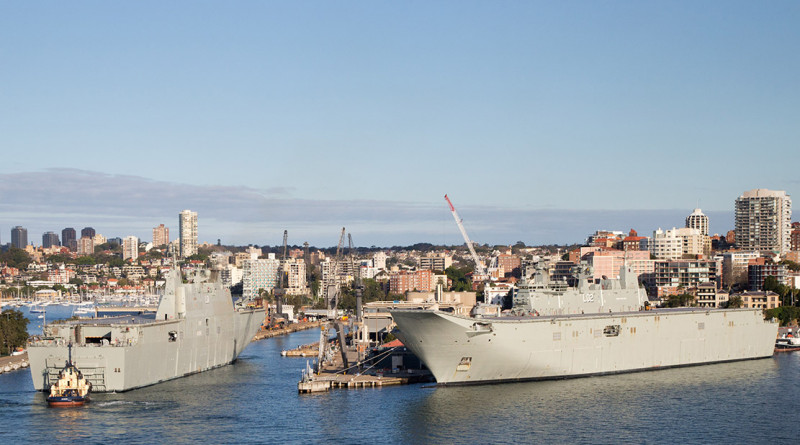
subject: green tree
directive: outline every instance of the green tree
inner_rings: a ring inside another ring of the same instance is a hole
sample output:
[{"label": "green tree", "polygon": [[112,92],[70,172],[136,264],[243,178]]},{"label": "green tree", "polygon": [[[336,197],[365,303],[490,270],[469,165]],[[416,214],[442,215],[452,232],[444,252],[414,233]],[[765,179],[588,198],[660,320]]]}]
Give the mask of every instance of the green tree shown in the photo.
[{"label": "green tree", "polygon": [[776,277],[772,276],[767,276],[764,281],[763,287],[764,291],[770,291],[774,292],[779,295],[780,298],[783,305],[791,305],[791,298],[793,295],[793,290],[789,287],[783,284],[779,283]]},{"label": "green tree", "polygon": [[54,264],[60,263],[69,264],[74,264],[74,260],[70,257],[68,255],[62,254],[54,254],[47,257],[47,261]]},{"label": "green tree", "polygon": [[143,259],[149,260],[162,259],[164,255],[163,254],[160,250],[156,249],[152,249],[143,254],[140,258]]},{"label": "green tree", "polygon": [[82,256],[75,259],[75,264],[80,265],[92,265],[96,264],[96,263],[95,259],[91,256]]},{"label": "green tree", "polygon": [[24,345],[28,337],[27,326],[29,322],[19,310],[7,309],[0,314],[0,355],[9,355],[15,347]]},{"label": "green tree", "polygon": [[786,326],[794,321],[796,322],[800,317],[800,307],[792,306],[782,306],[777,308],[765,310],[764,315],[765,319],[777,318],[779,321],[781,326]]},{"label": "green tree", "polygon": [[795,262],[790,260],[783,260],[779,263],[786,265],[788,269],[795,272],[800,271],[800,263]]},{"label": "green tree", "polygon": [[743,305],[743,301],[741,296],[737,295],[734,295],[729,298],[728,303],[728,307],[731,308],[741,308]]},{"label": "green tree", "polygon": [[0,263],[4,263],[11,267],[19,269],[25,269],[32,261],[32,259],[26,251],[15,247],[10,247],[8,251],[0,253]]},{"label": "green tree", "polygon": [[665,307],[671,307],[669,308],[680,307],[686,307],[695,305],[695,298],[692,294],[685,294],[674,295],[670,295],[665,303]]},{"label": "green tree", "polygon": [[381,301],[386,299],[386,293],[382,285],[377,281],[373,279],[364,279],[362,283],[364,287],[363,292],[363,299],[364,303],[376,301]]},{"label": "green tree", "polygon": [[453,266],[449,266],[445,271],[448,278],[452,281],[452,285],[451,290],[456,292],[471,291],[472,289],[472,284],[470,280],[466,277],[466,272],[470,270],[467,268],[462,268],[460,269]]},{"label": "green tree", "polygon": [[350,311],[355,311],[356,299],[355,300],[354,290],[349,286],[342,286],[339,295],[338,308],[343,310]]}]

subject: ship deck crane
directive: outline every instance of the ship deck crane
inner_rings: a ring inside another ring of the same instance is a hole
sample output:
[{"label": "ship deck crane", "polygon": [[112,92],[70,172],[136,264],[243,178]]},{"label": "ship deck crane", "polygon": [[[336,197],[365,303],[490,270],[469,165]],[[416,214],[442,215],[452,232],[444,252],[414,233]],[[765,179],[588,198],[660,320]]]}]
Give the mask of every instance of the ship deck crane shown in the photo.
[{"label": "ship deck crane", "polygon": [[458,214],[454,206],[447,195],[446,193],[444,197],[448,204],[451,212],[468,248],[471,255],[475,263],[475,273],[480,276],[480,279],[486,279],[488,276],[484,265],[479,258],[467,233],[463,225],[463,221]]}]

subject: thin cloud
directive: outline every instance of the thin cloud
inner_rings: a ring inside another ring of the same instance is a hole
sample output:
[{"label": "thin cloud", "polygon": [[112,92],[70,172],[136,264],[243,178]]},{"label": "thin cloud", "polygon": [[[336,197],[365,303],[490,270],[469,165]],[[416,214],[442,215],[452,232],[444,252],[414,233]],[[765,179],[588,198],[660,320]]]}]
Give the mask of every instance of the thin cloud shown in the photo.
[{"label": "thin cloud", "polygon": [[[426,242],[438,244],[461,244],[462,240],[446,205],[412,202],[352,200],[309,200],[280,197],[294,192],[291,188],[277,187],[261,190],[245,187],[185,184],[155,180],[133,175],[115,175],[75,169],[51,169],[39,172],[0,174],[0,222],[5,240],[11,226],[20,225],[29,228],[29,240],[38,243],[38,237],[45,231],[60,232],[61,228],[92,226],[108,237],[134,235],[149,241],[152,227],[162,223],[172,227],[174,239],[177,235],[177,213],[186,208],[198,212],[200,240],[214,242],[218,239],[231,244],[279,244],[284,229],[290,230],[291,244],[301,244],[304,240],[318,246],[336,245],[341,227],[346,227],[358,245],[392,246]],[[623,230],[635,229],[642,235],[650,235],[655,228],[681,227],[690,210],[625,210],[621,211],[546,209],[517,209],[486,206],[466,206],[458,208],[470,235],[478,243],[507,244],[521,240],[529,244],[569,244],[579,242],[598,229]],[[709,212],[712,230],[723,233],[732,227],[732,212]]]}]

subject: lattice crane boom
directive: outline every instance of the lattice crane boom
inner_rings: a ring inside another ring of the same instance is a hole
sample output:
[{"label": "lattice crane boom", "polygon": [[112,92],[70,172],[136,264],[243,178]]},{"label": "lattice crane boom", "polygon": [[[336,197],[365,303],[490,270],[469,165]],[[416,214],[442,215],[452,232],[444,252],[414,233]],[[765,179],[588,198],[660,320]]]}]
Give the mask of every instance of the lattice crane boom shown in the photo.
[{"label": "lattice crane boom", "polygon": [[469,251],[472,256],[475,263],[475,268],[476,274],[484,278],[488,275],[484,265],[479,258],[467,233],[463,225],[462,220],[458,214],[454,206],[447,195],[445,193],[444,197],[448,204],[451,212],[467,246]]}]

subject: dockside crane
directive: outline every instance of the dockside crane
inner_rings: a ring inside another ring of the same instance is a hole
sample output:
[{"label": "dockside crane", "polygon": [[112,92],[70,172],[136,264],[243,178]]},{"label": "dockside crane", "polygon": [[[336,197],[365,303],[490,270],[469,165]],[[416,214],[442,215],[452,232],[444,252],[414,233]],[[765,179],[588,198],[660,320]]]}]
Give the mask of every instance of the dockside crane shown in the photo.
[{"label": "dockside crane", "polygon": [[361,273],[360,266],[356,267],[356,258],[354,254],[354,248],[351,234],[348,233],[349,251],[350,256],[349,260],[353,268],[354,279],[353,286],[356,302],[355,311],[356,321],[358,322],[362,321],[362,299],[364,287],[361,280],[360,271]]},{"label": "dockside crane", "polygon": [[489,278],[484,265],[479,258],[467,233],[463,225],[463,223],[455,208],[447,194],[445,194],[444,197],[448,204],[451,212],[468,248],[469,251],[472,256],[475,263],[475,274],[480,276],[479,277],[481,281]]},{"label": "dockside crane", "polygon": [[343,227],[337,247],[336,254],[329,270],[329,276],[326,282],[326,298],[329,312],[331,311],[335,311],[338,305],[340,281],[341,267],[342,258],[341,258],[343,246],[346,234],[346,229]]},{"label": "dockside crane", "polygon": [[276,301],[276,312],[278,316],[282,316],[282,305],[284,296],[286,292],[284,285],[284,281],[286,273],[284,269],[286,265],[287,250],[288,230],[285,230],[283,237],[283,247],[280,267],[279,268],[279,283],[278,287],[274,289],[274,293]]}]

